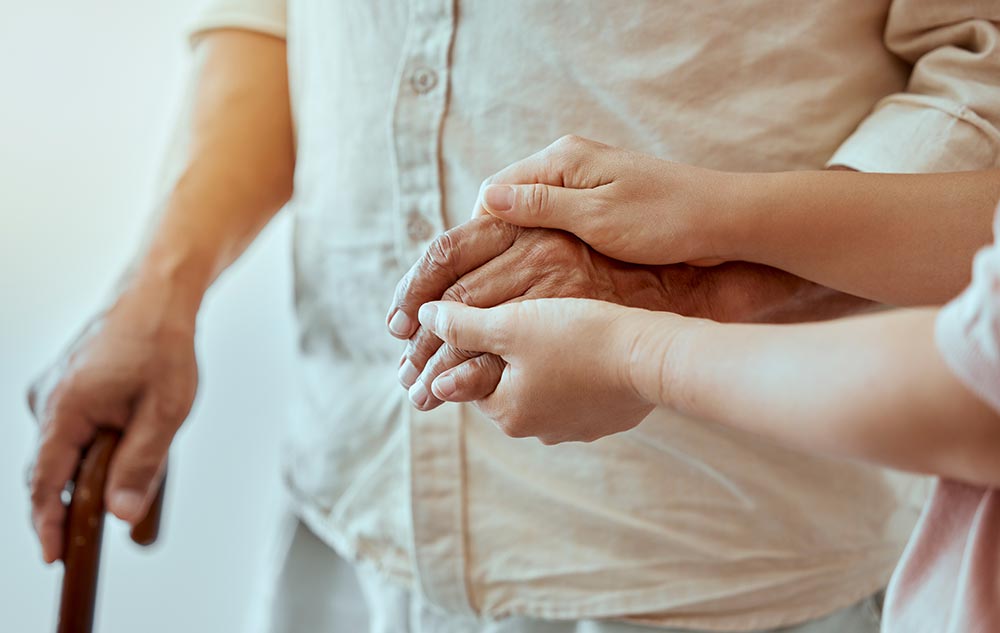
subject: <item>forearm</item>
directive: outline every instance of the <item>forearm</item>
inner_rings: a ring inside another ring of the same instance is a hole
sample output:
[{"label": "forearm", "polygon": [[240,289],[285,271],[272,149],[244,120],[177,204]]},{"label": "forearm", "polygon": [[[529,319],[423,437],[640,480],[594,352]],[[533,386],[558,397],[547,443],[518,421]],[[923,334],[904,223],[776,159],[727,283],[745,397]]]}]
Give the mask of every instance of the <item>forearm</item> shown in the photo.
[{"label": "forearm", "polygon": [[172,307],[187,317],[193,317],[208,286],[246,247],[291,196],[294,165],[294,149],[288,90],[284,42],[267,36],[235,31],[219,31],[206,36],[198,48],[198,65],[192,99],[181,123],[174,156],[170,158],[167,192],[162,199],[153,228],[123,286],[133,292],[138,287],[146,294],[166,297]]},{"label": "forearm", "polygon": [[936,474],[979,483],[1000,485],[1000,418],[954,379],[935,348],[933,333],[936,310],[923,309],[859,317],[828,323],[774,327],[765,325],[721,325],[705,321],[671,321],[662,315],[642,314],[641,336],[634,345],[629,365],[633,385],[648,401],[763,436],[788,446],[811,452],[864,459],[899,469]]},{"label": "forearm", "polygon": [[899,305],[940,304],[957,294],[968,283],[973,253],[991,240],[991,219],[1000,193],[1000,170],[943,174],[865,174],[846,172],[793,172],[769,174],[744,174],[733,177],[733,206],[726,239],[731,258],[757,262],[780,268],[825,286],[884,303]]}]

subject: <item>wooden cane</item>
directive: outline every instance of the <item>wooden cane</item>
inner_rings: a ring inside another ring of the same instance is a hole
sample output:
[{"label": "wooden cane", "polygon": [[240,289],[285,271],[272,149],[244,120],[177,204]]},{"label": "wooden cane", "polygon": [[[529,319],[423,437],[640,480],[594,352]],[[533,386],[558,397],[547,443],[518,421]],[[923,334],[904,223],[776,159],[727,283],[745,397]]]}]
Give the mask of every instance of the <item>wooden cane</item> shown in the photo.
[{"label": "wooden cane", "polygon": [[[66,522],[66,538],[63,554],[64,570],[57,633],[91,633],[95,611],[105,510],[104,492],[109,463],[121,436],[117,431],[101,430],[85,453],[75,479]],[[137,543],[146,547],[155,542],[158,535],[166,480],[165,476],[147,516],[131,530],[131,537]]]}]

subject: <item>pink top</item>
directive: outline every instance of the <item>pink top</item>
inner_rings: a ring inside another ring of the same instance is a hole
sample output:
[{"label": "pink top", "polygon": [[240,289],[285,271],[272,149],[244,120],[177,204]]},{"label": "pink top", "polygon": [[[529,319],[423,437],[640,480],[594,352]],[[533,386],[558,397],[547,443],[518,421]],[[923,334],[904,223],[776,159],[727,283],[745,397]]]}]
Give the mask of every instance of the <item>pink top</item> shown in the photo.
[{"label": "pink top", "polygon": [[[938,484],[922,515],[889,586],[883,620],[883,632],[890,633],[1000,633],[1000,490],[943,480]],[[960,380],[994,409],[1000,412],[1000,248],[996,241],[976,256],[972,283],[963,294],[943,308],[938,318],[936,332],[937,345],[946,362]],[[994,220],[994,240],[1000,240],[1000,212]]]}]

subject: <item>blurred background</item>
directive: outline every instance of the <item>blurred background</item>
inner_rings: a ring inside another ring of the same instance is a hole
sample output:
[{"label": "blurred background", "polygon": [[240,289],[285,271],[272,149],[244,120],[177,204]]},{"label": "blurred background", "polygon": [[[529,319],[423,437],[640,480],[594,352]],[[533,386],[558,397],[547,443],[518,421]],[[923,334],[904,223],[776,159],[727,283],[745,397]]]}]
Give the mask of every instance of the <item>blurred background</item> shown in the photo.
[{"label": "blurred background", "polygon": [[[54,632],[61,566],[44,566],[30,526],[25,470],[36,441],[36,428],[24,402],[27,383],[53,358],[97,308],[137,244],[153,203],[159,160],[182,95],[189,59],[184,30],[199,0],[140,2],[124,0],[0,0],[0,287],[0,614],[3,633]],[[194,410],[174,444],[161,543],[146,551],[130,543],[125,527],[112,520],[107,524],[96,630],[102,633],[243,630],[263,598],[259,572],[273,557],[279,541],[276,506],[282,502],[277,453],[290,383],[293,340],[287,218],[280,217],[210,294],[199,324],[200,391]]]}]

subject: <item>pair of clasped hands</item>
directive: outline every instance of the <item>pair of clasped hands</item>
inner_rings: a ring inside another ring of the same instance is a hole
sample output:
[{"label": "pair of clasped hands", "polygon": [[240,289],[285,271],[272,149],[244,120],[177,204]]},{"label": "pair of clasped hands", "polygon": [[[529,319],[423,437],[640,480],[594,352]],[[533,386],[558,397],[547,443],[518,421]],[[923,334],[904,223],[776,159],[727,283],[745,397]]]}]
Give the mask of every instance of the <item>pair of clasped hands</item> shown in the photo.
[{"label": "pair of clasped hands", "polygon": [[386,321],[391,334],[408,342],[399,366],[399,378],[415,408],[428,411],[446,402],[472,402],[511,437],[535,436],[545,444],[592,440],[634,427],[655,408],[634,387],[630,369],[637,352],[667,342],[677,328],[696,326],[700,318],[718,321],[798,320],[795,314],[780,314],[774,307],[802,291],[803,280],[764,265],[744,263],[736,247],[741,238],[729,211],[740,194],[733,174],[692,167],[574,137],[565,137],[538,153],[507,167],[484,182],[471,220],[441,235],[398,284]]}]

